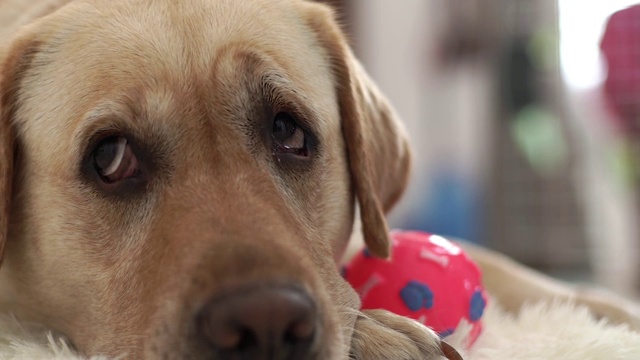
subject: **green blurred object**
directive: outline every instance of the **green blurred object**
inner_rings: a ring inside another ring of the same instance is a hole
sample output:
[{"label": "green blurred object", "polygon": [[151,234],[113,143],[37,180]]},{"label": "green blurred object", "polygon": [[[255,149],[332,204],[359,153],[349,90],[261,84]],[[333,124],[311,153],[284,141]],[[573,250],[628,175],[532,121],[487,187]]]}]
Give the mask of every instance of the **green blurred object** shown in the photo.
[{"label": "green blurred object", "polygon": [[545,28],[541,28],[535,32],[528,43],[527,52],[537,70],[546,71],[554,70],[557,68],[559,55],[558,35],[553,29]]},{"label": "green blurred object", "polygon": [[562,132],[560,125],[560,119],[543,107],[536,105],[527,105],[520,110],[515,116],[514,121],[511,122],[511,133],[517,145],[533,168],[539,173],[543,175],[552,175],[562,168],[567,163],[568,157],[568,147]]},{"label": "green blurred object", "polygon": [[640,149],[634,141],[623,138],[615,144],[609,152],[609,160],[610,166],[614,175],[620,182],[624,188],[631,188],[633,189],[640,185]]}]

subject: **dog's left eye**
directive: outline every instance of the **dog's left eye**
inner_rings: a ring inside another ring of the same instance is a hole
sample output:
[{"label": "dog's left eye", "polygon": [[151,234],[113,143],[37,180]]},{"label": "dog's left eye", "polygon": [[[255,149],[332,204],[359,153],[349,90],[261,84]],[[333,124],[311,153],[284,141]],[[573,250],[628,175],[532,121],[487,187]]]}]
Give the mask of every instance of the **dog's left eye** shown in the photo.
[{"label": "dog's left eye", "polygon": [[291,154],[304,157],[308,156],[307,146],[304,131],[297,123],[291,114],[284,112],[279,112],[274,118],[272,131],[273,143],[273,152],[276,154]]},{"label": "dog's left eye", "polygon": [[107,183],[112,183],[132,177],[136,176],[140,170],[138,160],[133,152],[129,143],[125,137],[117,136],[111,136],[101,141],[95,149],[92,155],[94,167],[102,180]]}]

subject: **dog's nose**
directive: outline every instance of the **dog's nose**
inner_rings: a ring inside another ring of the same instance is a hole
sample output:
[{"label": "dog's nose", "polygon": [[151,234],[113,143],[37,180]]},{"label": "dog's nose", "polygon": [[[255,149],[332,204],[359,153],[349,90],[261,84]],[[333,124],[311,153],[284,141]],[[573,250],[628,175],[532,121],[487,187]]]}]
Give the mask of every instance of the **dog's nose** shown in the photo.
[{"label": "dog's nose", "polygon": [[318,316],[315,303],[304,291],[290,287],[257,285],[241,289],[215,297],[204,307],[199,317],[199,330],[202,335],[214,349],[221,359],[302,359],[308,357],[318,329]]}]

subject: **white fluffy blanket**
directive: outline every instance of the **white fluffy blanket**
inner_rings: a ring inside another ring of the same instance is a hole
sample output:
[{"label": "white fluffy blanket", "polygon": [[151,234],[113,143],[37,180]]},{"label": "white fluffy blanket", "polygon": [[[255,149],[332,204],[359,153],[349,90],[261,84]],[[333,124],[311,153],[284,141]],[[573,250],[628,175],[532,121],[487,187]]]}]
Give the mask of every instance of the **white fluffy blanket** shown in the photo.
[{"label": "white fluffy blanket", "polygon": [[[556,359],[569,360],[583,360],[587,359],[600,360],[640,360],[640,333],[636,333],[625,326],[613,325],[594,319],[587,308],[565,303],[541,303],[524,306],[518,315],[510,315],[503,312],[495,302],[491,301],[483,317],[484,325],[483,332],[471,348],[461,352],[466,360],[505,360],[509,359],[538,360]],[[63,341],[45,330],[20,324],[11,317],[0,318],[0,360],[32,360],[43,359],[66,360],[77,360],[81,359],[70,350]],[[456,332],[447,338],[448,343],[460,349],[470,328],[465,324],[461,324]],[[99,356],[91,360],[100,360]]]},{"label": "white fluffy blanket", "polygon": [[[490,301],[483,317],[483,332],[470,349],[460,351],[464,358],[470,360],[505,360],[509,359],[538,360],[560,359],[569,360],[640,360],[640,333],[630,330],[627,326],[610,324],[603,320],[596,320],[586,307],[560,302],[540,303],[523,306],[518,314],[513,315],[503,312],[495,301]],[[468,333],[469,327],[462,323],[455,332],[445,340],[458,349],[464,349],[461,345],[466,343],[465,337]]]}]

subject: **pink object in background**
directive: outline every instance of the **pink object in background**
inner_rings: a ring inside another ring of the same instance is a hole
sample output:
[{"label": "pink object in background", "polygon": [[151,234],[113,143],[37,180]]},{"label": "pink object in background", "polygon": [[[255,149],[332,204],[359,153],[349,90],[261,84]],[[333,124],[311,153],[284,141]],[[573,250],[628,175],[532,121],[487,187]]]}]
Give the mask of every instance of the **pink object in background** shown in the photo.
[{"label": "pink object in background", "polygon": [[472,345],[482,330],[481,318],[487,303],[487,297],[481,283],[481,273],[478,267],[464,252],[460,247],[442,237],[421,232],[409,231],[392,231],[392,261],[374,258],[366,249],[356,255],[345,269],[345,277],[360,295],[363,309],[385,309],[400,315],[415,319],[432,328],[443,337],[453,332],[463,318],[473,325],[468,346]]},{"label": "pink object in background", "polygon": [[608,20],[600,45],[603,54],[606,60],[608,69],[607,75],[604,85],[604,92],[606,100],[617,116],[617,120],[621,122],[622,130],[636,136],[640,133],[640,51],[638,51],[638,45],[640,41],[640,4],[615,12]]}]

